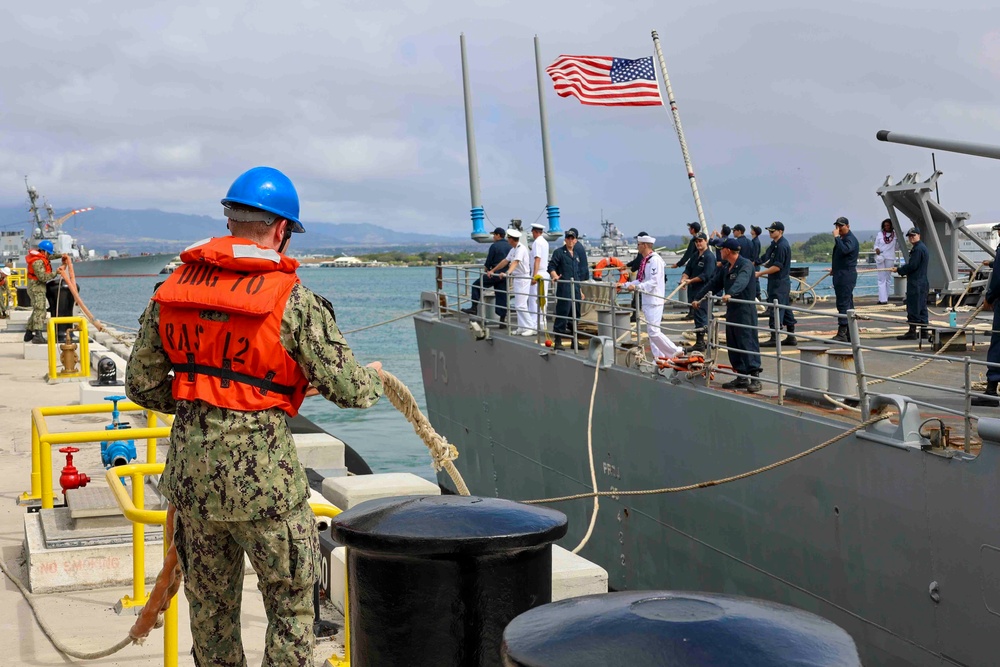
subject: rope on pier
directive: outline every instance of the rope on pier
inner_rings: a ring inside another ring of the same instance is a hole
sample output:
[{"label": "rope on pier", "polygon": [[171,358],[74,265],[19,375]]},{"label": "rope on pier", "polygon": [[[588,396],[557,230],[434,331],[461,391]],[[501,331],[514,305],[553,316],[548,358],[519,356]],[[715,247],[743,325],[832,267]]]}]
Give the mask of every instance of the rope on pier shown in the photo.
[{"label": "rope on pier", "polygon": [[883,406],[879,413],[848,430],[810,449],[773,463],[750,471],[727,477],[683,486],[654,489],[623,491],[619,490],[611,491],[601,491],[549,498],[520,501],[526,504],[548,504],[600,496],[616,498],[620,496],[637,496],[654,495],[683,492],[716,486],[745,479],[769,471],[798,460],[817,452],[877,422],[890,418],[892,414]]},{"label": "rope on pier", "polygon": [[119,651],[133,642],[132,636],[128,636],[113,646],[99,651],[91,652],[80,652],[70,648],[58,640],[35,605],[35,600],[38,596],[34,595],[25,587],[21,581],[10,572],[5,562],[0,558],[0,569],[15,585],[21,592],[28,604],[39,626],[45,635],[59,652],[67,656],[80,660],[93,660],[106,657]]}]

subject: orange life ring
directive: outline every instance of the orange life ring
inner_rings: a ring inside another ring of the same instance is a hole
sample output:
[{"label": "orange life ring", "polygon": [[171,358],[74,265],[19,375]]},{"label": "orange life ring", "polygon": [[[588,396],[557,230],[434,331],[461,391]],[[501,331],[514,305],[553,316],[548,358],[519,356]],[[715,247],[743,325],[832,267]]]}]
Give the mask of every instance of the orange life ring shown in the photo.
[{"label": "orange life ring", "polygon": [[628,280],[628,271],[624,263],[618,257],[608,257],[600,260],[595,267],[593,274],[595,279],[600,280],[604,269],[609,267],[616,268],[619,270],[618,286],[624,285]]}]

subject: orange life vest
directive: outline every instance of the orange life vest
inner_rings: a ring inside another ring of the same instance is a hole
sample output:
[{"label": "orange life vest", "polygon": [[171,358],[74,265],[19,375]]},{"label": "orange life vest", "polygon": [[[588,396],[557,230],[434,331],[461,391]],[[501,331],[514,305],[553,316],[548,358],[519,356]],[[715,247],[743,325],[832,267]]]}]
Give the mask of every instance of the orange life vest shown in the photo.
[{"label": "orange life vest", "polygon": [[292,288],[300,282],[296,274],[297,261],[247,240],[234,237],[212,238],[181,253],[182,264],[157,291],[153,299],[160,304],[159,332],[166,352],[174,367],[173,396],[180,400],[201,400],[215,406],[240,411],[253,411],[277,407],[291,416],[296,416],[309,382],[295,361],[283,347],[280,337],[282,317]]},{"label": "orange life vest", "polygon": [[52,271],[51,263],[47,255],[36,250],[30,250],[25,258],[27,266],[27,275],[30,280],[40,281],[34,270],[33,265],[35,261],[41,260],[44,265],[46,273],[51,273]]}]

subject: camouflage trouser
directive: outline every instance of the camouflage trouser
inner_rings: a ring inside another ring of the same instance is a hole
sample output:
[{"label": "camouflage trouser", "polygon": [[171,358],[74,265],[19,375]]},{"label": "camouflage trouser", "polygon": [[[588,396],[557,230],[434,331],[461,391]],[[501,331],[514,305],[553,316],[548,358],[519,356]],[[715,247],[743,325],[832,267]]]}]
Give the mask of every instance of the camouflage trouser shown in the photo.
[{"label": "camouflage trouser", "polygon": [[301,505],[278,517],[239,522],[211,521],[190,516],[178,508],[175,523],[175,541],[184,579],[184,587],[189,606],[195,663],[201,667],[246,667],[241,638],[240,619],[245,551],[258,575],[258,587],[262,594],[268,620],[263,667],[313,667],[313,588],[319,572],[319,545],[314,516],[307,502]]},{"label": "camouflage trouser", "polygon": [[0,286],[0,318],[7,318],[9,314],[9,304],[11,299],[11,295],[7,284]]},{"label": "camouflage trouser", "polygon": [[44,332],[46,329],[47,317],[47,309],[48,305],[46,295],[46,284],[34,280],[28,280],[27,291],[32,307],[32,312],[27,324],[26,328],[31,331],[35,331]]}]

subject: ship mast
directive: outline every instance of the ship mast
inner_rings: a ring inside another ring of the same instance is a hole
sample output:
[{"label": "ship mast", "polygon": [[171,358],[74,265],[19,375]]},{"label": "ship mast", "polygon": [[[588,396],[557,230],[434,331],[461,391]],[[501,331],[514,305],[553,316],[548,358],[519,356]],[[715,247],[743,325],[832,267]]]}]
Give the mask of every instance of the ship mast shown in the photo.
[{"label": "ship mast", "polygon": [[470,213],[473,227],[471,238],[476,241],[482,243],[492,242],[491,235],[486,232],[484,224],[485,211],[482,204],[477,152],[474,131],[471,91],[468,71],[465,36],[461,32],[460,40],[464,104],[466,126],[471,205]]},{"label": "ship mast", "polygon": [[652,36],[661,69],[675,129],[678,137],[694,200],[698,219],[706,234],[708,229],[701,202],[692,162],[682,127],[679,113],[670,82],[657,32],[653,30]]},{"label": "ship mast", "polygon": [[557,202],[547,122],[547,118],[543,80],[543,70],[540,53],[539,39],[536,34],[534,38],[534,46],[539,107],[541,136],[543,153],[543,163],[547,202],[546,210],[549,227],[545,235],[546,239],[550,241],[557,239],[562,233],[560,222],[560,212]]}]

